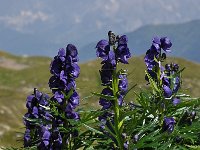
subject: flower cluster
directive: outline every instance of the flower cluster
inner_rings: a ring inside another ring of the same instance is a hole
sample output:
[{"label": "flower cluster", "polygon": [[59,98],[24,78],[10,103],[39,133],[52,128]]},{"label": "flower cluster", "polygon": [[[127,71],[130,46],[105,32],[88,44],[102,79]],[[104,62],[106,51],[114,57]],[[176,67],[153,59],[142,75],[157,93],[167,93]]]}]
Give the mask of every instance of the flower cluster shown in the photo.
[{"label": "flower cluster", "polygon": [[[102,92],[103,95],[108,95],[113,96],[112,84],[113,76],[114,72],[116,71],[116,67],[118,62],[123,62],[121,63],[127,64],[128,62],[128,58],[132,57],[131,56],[129,49],[127,45],[128,40],[126,36],[126,35],[116,37],[110,30],[108,34],[109,36],[109,41],[105,40],[102,40],[98,42],[96,47],[97,49],[97,53],[96,51],[97,56],[103,59],[102,63],[103,65],[100,71],[102,85],[107,86],[111,87],[110,88],[106,87]],[[119,92],[120,90],[119,99],[119,104],[121,107],[122,103],[123,96],[126,92],[128,87],[128,82],[126,76],[126,74],[120,74],[118,75],[119,83]],[[109,101],[101,97],[99,102],[102,107],[103,105],[103,109],[107,109],[111,107],[112,105],[111,101]],[[116,49],[115,47],[116,45]]]},{"label": "flower cluster", "polygon": [[[79,96],[77,92],[76,91],[76,86],[75,79],[79,76],[80,70],[80,69],[77,63],[78,59],[78,54],[77,50],[75,46],[71,44],[67,44],[66,51],[62,48],[59,50],[58,55],[54,57],[54,59],[51,64],[50,71],[53,76],[50,78],[49,83],[49,87],[51,88],[54,95],[51,99],[52,100],[59,103],[61,105],[67,106],[63,109],[65,109],[65,114],[67,118],[72,119],[79,119],[79,117],[78,113],[73,110],[79,105]],[[70,94],[71,93],[72,93],[68,99],[64,98]]]},{"label": "flower cluster", "polygon": [[180,78],[178,74],[179,70],[179,66],[180,65],[176,64],[170,63],[172,64],[166,64],[165,67],[165,75],[162,79],[163,83],[163,87],[164,95],[167,99],[168,98],[172,97],[173,99],[173,104],[176,105],[179,103],[180,103],[180,101],[179,97],[176,97],[175,95],[178,91],[180,87]]},{"label": "flower cluster", "polygon": [[[24,136],[24,147],[28,147],[33,145],[35,141],[38,149],[49,150],[62,149],[62,143],[66,144],[68,140],[68,135],[66,135],[58,129],[61,127],[66,127],[70,124],[65,119],[73,119],[77,120],[80,118],[78,113],[73,110],[79,105],[79,96],[76,90],[76,85],[75,80],[79,75],[80,69],[77,63],[78,61],[77,50],[75,46],[71,44],[67,44],[66,52],[62,47],[59,51],[57,56],[55,56],[50,66],[50,71],[52,76],[49,80],[49,87],[51,88],[53,95],[50,99],[48,95],[40,93],[37,89],[34,90],[34,94],[27,97],[27,102],[26,106],[28,109],[28,113],[25,114],[24,118],[24,123],[26,126],[26,130]],[[51,110],[52,107],[56,107],[55,110],[57,114]],[[34,119],[38,120],[35,122],[32,120]]]},{"label": "flower cluster", "polygon": [[38,149],[47,150],[51,150],[58,149],[58,150],[62,148],[62,138],[60,132],[56,129],[48,125],[46,126],[42,126],[40,129],[40,142],[37,147]]},{"label": "flower cluster", "polygon": [[[153,79],[157,87],[161,88],[162,93],[163,97],[160,97],[159,96],[159,101],[162,101],[161,104],[162,109],[166,107],[166,102],[161,100],[164,98],[167,99],[172,99],[172,102],[174,106],[181,102],[180,101],[179,97],[176,97],[176,94],[180,86],[180,77],[178,76],[179,68],[178,64],[166,64],[164,68],[161,63],[162,63],[165,58],[166,60],[166,53],[164,52],[171,52],[170,48],[172,44],[169,38],[165,37],[160,38],[158,37],[154,37],[153,40],[151,47],[147,52],[145,57],[144,58],[147,68],[147,72],[149,76]],[[173,117],[165,117],[163,123],[163,131],[167,131],[170,133],[174,130],[175,121]],[[145,80],[149,81],[149,79],[147,75]],[[162,50],[164,51],[162,54]]]},{"label": "flower cluster", "polygon": [[[44,94],[40,92],[35,88],[34,90],[34,94],[28,96],[27,99],[26,106],[28,110],[28,111],[24,116],[24,125],[26,126],[26,130],[24,136],[24,146],[26,147],[30,146],[35,139],[36,138],[38,137],[38,133],[40,133],[40,128],[45,124],[41,124],[42,120],[43,119],[47,120],[51,120],[51,116],[49,112],[43,107],[45,107],[49,105],[48,101],[49,97],[47,94]],[[40,126],[36,126],[34,122],[31,121],[35,119],[38,119]],[[35,132],[35,133],[34,137],[31,137],[31,132]]]},{"label": "flower cluster", "polygon": [[[156,79],[161,77],[157,77],[156,74],[157,71],[162,70],[163,72],[163,67],[161,65],[161,61],[165,59],[166,57],[166,53],[164,52],[169,52],[171,51],[170,48],[172,45],[172,44],[169,38],[165,37],[160,38],[158,37],[154,37],[152,43],[151,48],[146,52],[146,56],[144,58],[145,63],[147,67],[147,71],[151,76],[153,79],[158,80]],[[148,81],[148,79],[146,76],[146,80]],[[164,51],[162,54],[162,50]]]},{"label": "flower cluster", "polygon": [[[127,45],[128,40],[126,35],[119,36],[115,36],[113,32],[109,31],[108,34],[109,37],[109,41],[106,40],[102,40],[98,42],[96,47],[97,49],[96,53],[98,58],[99,57],[103,59],[102,63],[103,65],[100,71],[102,85],[107,86],[102,92],[103,95],[108,95],[113,96],[112,84],[113,80],[113,75],[115,71],[116,74],[116,67],[118,62],[125,63],[123,64],[128,64],[128,60],[131,56],[130,50],[129,49]],[[126,74],[122,72],[121,72],[117,74],[117,77],[119,81],[118,86],[120,94],[118,95],[119,100],[119,104],[121,107],[123,96],[125,95],[128,88],[128,83]],[[111,102],[103,98],[100,98],[100,105],[103,106],[103,109],[107,109],[111,107]]]},{"label": "flower cluster", "polygon": [[[123,102],[123,99],[128,89],[128,83],[127,76],[125,72],[121,70],[121,71],[117,72],[117,64],[120,62],[126,64],[128,64],[128,60],[131,56],[130,50],[129,49],[127,45],[128,40],[126,35],[119,36],[115,36],[114,32],[108,31],[109,41],[105,40],[102,40],[98,42],[96,47],[97,49],[96,53],[98,58],[99,56],[104,61],[100,62],[103,64],[100,73],[102,84],[104,86],[106,86],[103,90],[101,94],[103,95],[110,96],[117,96],[118,106],[122,106]],[[108,124],[115,122],[113,120],[113,109],[115,109],[111,107],[116,107],[114,103],[110,100],[108,100],[105,98],[100,97],[99,103],[102,107],[102,110],[108,110],[101,116],[99,116],[99,119],[102,123],[101,128],[104,129],[106,125],[109,129],[112,126]],[[116,87],[116,83],[117,85],[117,90]],[[110,129],[111,131],[114,129]]]},{"label": "flower cluster", "polygon": [[[131,56],[130,50],[129,49],[127,45],[128,39],[126,35],[119,36],[115,36],[113,32],[109,31],[108,33],[109,39],[109,41],[105,40],[101,40],[97,43],[96,47],[97,49],[96,53],[97,57],[99,57],[103,59],[102,63],[109,63],[114,67],[116,66],[117,62],[122,62],[120,63],[128,64],[128,60]],[[113,48],[114,46],[114,50]]]}]

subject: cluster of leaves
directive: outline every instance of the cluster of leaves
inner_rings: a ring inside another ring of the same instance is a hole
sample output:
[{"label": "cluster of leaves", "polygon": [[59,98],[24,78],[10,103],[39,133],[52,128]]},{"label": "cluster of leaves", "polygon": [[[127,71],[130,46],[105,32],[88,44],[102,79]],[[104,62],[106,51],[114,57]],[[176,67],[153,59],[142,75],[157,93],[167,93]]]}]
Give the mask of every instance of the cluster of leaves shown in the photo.
[{"label": "cluster of leaves", "polygon": [[[162,65],[166,58],[166,53],[169,52],[172,45],[171,41],[166,37],[155,37],[149,50],[148,50],[144,59],[147,67],[145,78],[152,90],[137,93],[133,91],[135,86],[128,88],[127,71],[118,68],[119,63],[128,64],[128,60],[131,56],[128,46],[128,40],[126,35],[117,36],[110,30],[108,34],[109,40],[103,40],[99,41],[96,47],[98,57],[102,58],[102,67],[100,71],[101,81],[104,88],[101,93],[93,92],[93,95],[99,97],[99,103],[103,108],[96,110],[89,110],[77,109],[79,102],[78,92],[76,90],[75,80],[78,76],[80,69],[77,63],[77,49],[72,45],[68,45],[65,53],[62,48],[54,59],[51,65],[51,72],[53,75],[50,80],[50,85],[53,95],[51,98],[45,94],[43,94],[35,89],[33,95],[27,98],[27,104],[28,112],[24,117],[26,127],[26,131],[24,135],[24,149],[51,149],[55,150],[64,149],[70,150],[83,149],[87,150],[98,149],[131,149],[163,149],[196,149],[200,148],[200,98],[193,98],[183,93],[181,89],[182,82],[181,75],[184,69],[179,69],[178,64],[166,64],[164,68]],[[137,97],[133,101],[126,100],[126,95],[130,92],[134,92]]]}]

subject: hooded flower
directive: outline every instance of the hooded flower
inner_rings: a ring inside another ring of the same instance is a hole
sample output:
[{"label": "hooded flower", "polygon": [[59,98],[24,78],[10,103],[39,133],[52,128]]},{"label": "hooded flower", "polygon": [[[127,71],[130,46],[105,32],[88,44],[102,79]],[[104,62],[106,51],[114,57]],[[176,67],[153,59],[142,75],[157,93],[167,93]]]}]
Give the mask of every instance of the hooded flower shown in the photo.
[{"label": "hooded flower", "polygon": [[[101,105],[103,110],[108,109],[112,106],[112,105],[111,101],[107,100],[103,98],[100,98],[99,103]],[[101,94],[111,96],[113,96],[113,93],[111,89],[107,88],[103,89],[103,90]]]},{"label": "hooded flower", "polygon": [[24,147],[27,147],[31,145],[31,135],[30,134],[31,130],[30,129],[26,129],[24,136]]},{"label": "hooded flower", "polygon": [[168,133],[172,133],[174,129],[175,123],[176,123],[173,117],[165,117],[163,123],[163,131],[167,131]]},{"label": "hooded flower", "polygon": [[112,76],[114,68],[112,64],[110,63],[105,63],[105,65],[104,63],[100,72],[102,84],[105,85],[110,85],[112,81]]},{"label": "hooded flower", "polygon": [[98,42],[96,46],[97,49],[96,53],[97,57],[99,57],[103,59],[103,61],[105,61],[109,58],[108,57],[110,50],[110,46],[108,41],[106,40],[102,40]]},{"label": "hooded flower", "polygon": [[128,60],[131,56],[130,50],[129,49],[127,45],[128,39],[126,35],[123,35],[119,37],[118,44],[116,51],[116,59],[120,62],[126,64],[128,64]]}]

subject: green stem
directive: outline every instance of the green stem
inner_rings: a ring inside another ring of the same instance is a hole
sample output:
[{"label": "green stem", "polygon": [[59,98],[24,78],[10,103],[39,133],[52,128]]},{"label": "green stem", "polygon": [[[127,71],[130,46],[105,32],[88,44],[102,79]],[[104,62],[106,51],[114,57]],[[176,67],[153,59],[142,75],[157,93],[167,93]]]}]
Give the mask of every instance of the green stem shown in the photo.
[{"label": "green stem", "polygon": [[113,86],[113,94],[115,98],[114,103],[114,124],[116,135],[116,139],[118,143],[118,145],[120,149],[121,150],[123,149],[122,136],[121,138],[120,128],[119,123],[120,125],[119,119],[120,115],[120,111],[118,101],[118,81],[117,70],[117,66],[113,73],[112,88]]}]

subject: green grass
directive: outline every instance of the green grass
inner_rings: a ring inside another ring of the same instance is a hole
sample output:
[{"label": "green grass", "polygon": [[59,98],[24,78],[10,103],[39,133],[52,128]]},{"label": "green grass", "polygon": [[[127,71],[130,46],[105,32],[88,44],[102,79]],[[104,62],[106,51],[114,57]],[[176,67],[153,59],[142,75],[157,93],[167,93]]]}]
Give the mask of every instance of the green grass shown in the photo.
[{"label": "green grass", "polygon": [[[29,66],[21,70],[15,70],[6,68],[6,66],[0,68],[0,146],[22,146],[22,142],[18,142],[15,140],[20,139],[20,134],[16,132],[24,132],[22,117],[26,110],[25,105],[26,101],[26,97],[33,92],[33,88],[35,87],[44,92],[50,93],[48,86],[48,80],[50,76],[49,69],[49,65],[52,59],[45,57],[24,57],[14,56],[0,51],[0,58],[3,57],[7,59],[11,59],[17,63],[15,64],[21,64]],[[77,80],[77,84],[78,92],[80,93],[81,101],[80,107],[83,107],[87,109],[91,109],[98,108],[98,97],[94,96],[91,96],[91,92],[100,92],[103,88],[101,85],[99,70],[101,67],[100,60],[96,60],[81,64],[80,63],[81,72],[80,76]],[[186,67],[186,68],[183,74],[183,85],[182,90],[187,89],[188,93],[195,97],[200,96],[199,90],[200,88],[200,65],[185,60],[180,58],[171,58],[167,61],[178,63],[182,67]],[[144,79],[144,75],[145,65],[143,61],[143,57],[134,57],[129,61],[129,65],[121,65],[120,67],[128,70],[129,75],[128,78],[130,87],[136,84],[138,85],[130,92],[126,98],[126,101],[133,101],[135,96],[134,91],[138,91],[143,90],[148,88]],[[1,135],[2,130],[4,133]]]}]

